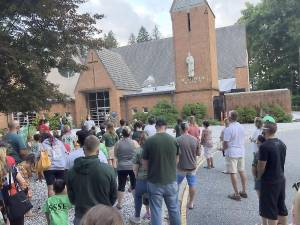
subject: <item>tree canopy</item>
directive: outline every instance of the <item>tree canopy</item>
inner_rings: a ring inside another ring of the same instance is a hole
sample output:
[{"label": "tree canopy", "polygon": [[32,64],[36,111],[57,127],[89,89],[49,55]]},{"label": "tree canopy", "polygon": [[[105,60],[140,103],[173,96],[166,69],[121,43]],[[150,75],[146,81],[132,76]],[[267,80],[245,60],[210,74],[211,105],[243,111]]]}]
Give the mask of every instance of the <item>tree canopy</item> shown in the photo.
[{"label": "tree canopy", "polygon": [[128,42],[128,44],[131,45],[136,43],[136,36],[132,33],[131,32]]},{"label": "tree canopy", "polygon": [[111,31],[109,31],[108,34],[104,34],[103,42],[103,46],[108,49],[115,48],[116,48],[120,45],[119,44],[116,38],[115,39],[115,34]]},{"label": "tree canopy", "polygon": [[67,68],[78,72],[84,67],[74,61],[74,57],[79,57],[82,46],[97,47],[103,43],[93,38],[101,32],[95,25],[103,16],[98,14],[90,15],[86,13],[82,14],[78,13],[78,6],[87,0],[48,0],[40,1],[30,0],[26,1],[10,0],[2,0],[0,12],[0,56],[1,60],[0,69],[0,112],[27,111],[37,111],[48,106],[49,99],[56,100],[62,97],[55,86],[46,80],[46,74],[49,73],[51,68]]},{"label": "tree canopy", "polygon": [[152,33],[152,38],[153,40],[157,40],[161,39],[162,35],[160,31],[159,30],[158,26],[156,25],[155,25],[153,30]]},{"label": "tree canopy", "polygon": [[142,26],[139,31],[138,35],[136,39],[136,42],[139,43],[149,41],[151,40],[151,38],[148,32],[144,26]]},{"label": "tree canopy", "polygon": [[300,77],[299,73],[300,67],[299,63],[300,45],[300,0],[262,0],[262,2],[254,6],[254,5],[247,3],[247,8],[242,12],[243,16],[238,22],[246,24],[247,32],[249,56],[250,70],[250,76],[252,85],[255,90],[265,89],[288,88],[295,94],[299,89],[299,82]]}]

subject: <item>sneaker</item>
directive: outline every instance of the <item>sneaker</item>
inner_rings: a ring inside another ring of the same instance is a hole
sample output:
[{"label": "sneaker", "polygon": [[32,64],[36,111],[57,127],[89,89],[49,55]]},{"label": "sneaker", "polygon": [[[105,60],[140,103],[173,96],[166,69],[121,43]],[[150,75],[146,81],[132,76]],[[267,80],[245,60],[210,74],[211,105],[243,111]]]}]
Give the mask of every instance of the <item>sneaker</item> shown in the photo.
[{"label": "sneaker", "polygon": [[132,217],[128,220],[133,224],[140,224],[141,222],[140,218],[138,217]]},{"label": "sneaker", "polygon": [[150,213],[145,213],[143,217],[144,220],[150,220],[151,218],[151,217]]}]

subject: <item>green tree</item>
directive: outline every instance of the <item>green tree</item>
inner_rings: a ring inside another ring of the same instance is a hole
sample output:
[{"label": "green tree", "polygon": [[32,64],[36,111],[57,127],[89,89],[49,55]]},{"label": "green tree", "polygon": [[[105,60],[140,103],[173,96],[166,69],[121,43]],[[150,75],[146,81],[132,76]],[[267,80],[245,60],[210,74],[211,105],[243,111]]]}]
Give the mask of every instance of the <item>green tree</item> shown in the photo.
[{"label": "green tree", "polygon": [[104,16],[100,15],[79,14],[78,9],[81,4],[87,2],[84,0],[69,0],[65,1],[55,0],[33,1],[2,0],[0,14],[0,56],[1,60],[0,69],[0,111],[5,113],[16,111],[38,111],[45,108],[49,105],[49,99],[54,100],[58,100],[63,97],[59,92],[56,86],[46,81],[46,76],[52,68],[64,69],[63,68],[71,69],[77,72],[85,68],[75,62],[74,57],[80,56],[80,46],[84,46],[99,47],[102,43],[94,39],[95,35],[99,34],[100,30],[96,28],[96,22]]},{"label": "green tree", "polygon": [[128,42],[128,44],[131,45],[136,43],[136,36],[132,33],[131,32]]},{"label": "green tree", "polygon": [[156,24],[152,32],[152,38],[153,40],[157,40],[161,39],[162,35],[160,31],[159,30],[158,26]]},{"label": "green tree", "polygon": [[193,104],[185,104],[182,110],[182,115],[184,119],[186,119],[190,116],[195,116],[198,124],[201,124],[201,122],[205,117],[207,114],[207,109],[206,105],[200,103],[197,103]]},{"label": "green tree", "polygon": [[116,48],[120,45],[119,44],[116,38],[115,37],[114,33],[111,31],[109,31],[108,34],[104,34],[103,43],[104,47],[108,49],[115,48]]},{"label": "green tree", "polygon": [[237,107],[238,117],[238,121],[241,123],[253,123],[254,120],[257,115],[257,112],[255,108],[253,107],[239,107],[238,109]]},{"label": "green tree", "polygon": [[142,26],[139,31],[136,41],[138,43],[149,41],[151,40],[151,38],[148,32],[144,26]]},{"label": "green tree", "polygon": [[163,118],[167,121],[168,125],[172,125],[176,123],[177,117],[178,119],[179,114],[174,104],[170,103],[169,101],[163,100],[161,101],[160,101],[151,109],[150,114],[152,116],[158,118]]},{"label": "green tree", "polygon": [[240,23],[246,24],[247,31],[251,82],[254,90],[264,89],[289,88],[294,94],[299,88],[299,72],[300,68],[299,63],[300,31],[300,18],[299,14],[300,10],[300,0],[262,0],[262,2],[254,6],[254,5],[247,3],[247,8],[242,13],[243,15],[239,22]]}]

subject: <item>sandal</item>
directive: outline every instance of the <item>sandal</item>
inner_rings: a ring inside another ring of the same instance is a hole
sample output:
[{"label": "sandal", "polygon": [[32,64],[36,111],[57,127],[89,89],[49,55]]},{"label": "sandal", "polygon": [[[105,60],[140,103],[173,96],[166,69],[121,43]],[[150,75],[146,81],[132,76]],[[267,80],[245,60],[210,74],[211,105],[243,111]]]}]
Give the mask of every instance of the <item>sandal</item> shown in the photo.
[{"label": "sandal", "polygon": [[248,196],[246,192],[239,192],[239,195],[243,198],[248,198]]},{"label": "sandal", "polygon": [[228,195],[228,198],[232,200],[239,201],[241,201],[241,196],[240,195],[232,194],[233,195]]}]

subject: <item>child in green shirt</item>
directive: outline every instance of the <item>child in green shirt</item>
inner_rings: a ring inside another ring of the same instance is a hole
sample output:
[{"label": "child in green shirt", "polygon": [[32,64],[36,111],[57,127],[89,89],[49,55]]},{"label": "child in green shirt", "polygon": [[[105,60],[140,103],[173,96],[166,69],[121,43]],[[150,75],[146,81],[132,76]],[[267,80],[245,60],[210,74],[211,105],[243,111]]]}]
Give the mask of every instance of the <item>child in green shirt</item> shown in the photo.
[{"label": "child in green shirt", "polygon": [[44,205],[43,210],[43,211],[46,215],[47,221],[48,221],[48,225],[68,225],[68,211],[73,207],[69,200],[68,196],[66,195],[65,188],[66,185],[64,181],[60,179],[56,179],[54,183],[53,187],[55,194],[55,195],[48,198]]}]

